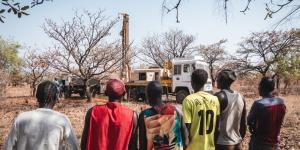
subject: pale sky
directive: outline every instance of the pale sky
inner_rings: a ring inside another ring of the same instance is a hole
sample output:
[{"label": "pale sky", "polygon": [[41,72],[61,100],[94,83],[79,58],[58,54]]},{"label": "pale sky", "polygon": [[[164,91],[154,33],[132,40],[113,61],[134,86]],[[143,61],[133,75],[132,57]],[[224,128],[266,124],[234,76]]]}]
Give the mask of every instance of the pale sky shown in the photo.
[{"label": "pale sky", "polygon": [[[259,32],[273,29],[275,23],[283,16],[279,14],[272,19],[264,20],[265,10],[264,5],[261,5],[259,1],[255,1],[251,6],[251,10],[245,15],[239,12],[244,7],[246,0],[237,2],[229,5],[229,17],[228,24],[225,23],[222,12],[218,9],[217,0],[183,0],[183,4],[180,9],[180,23],[176,23],[175,12],[162,16],[162,10],[161,5],[163,0],[84,0],[54,0],[51,2],[46,2],[42,5],[33,8],[28,12],[32,15],[25,16],[20,19],[13,15],[7,15],[4,24],[0,24],[0,36],[13,40],[23,45],[37,47],[41,49],[45,49],[51,45],[53,41],[46,36],[41,27],[45,20],[45,18],[49,18],[59,23],[62,19],[67,20],[73,16],[75,10],[88,10],[92,12],[101,9],[105,10],[104,14],[111,17],[112,19],[117,18],[119,12],[127,12],[130,18],[129,27],[130,41],[133,41],[135,46],[139,46],[143,38],[154,33],[161,33],[173,29],[183,30],[184,32],[194,34],[197,38],[196,45],[213,43],[221,39],[225,38],[229,41],[226,45],[226,49],[229,53],[233,53],[238,48],[237,43],[242,42],[242,37],[246,37],[252,32]],[[298,19],[277,28],[285,30],[292,28],[300,28],[300,20]],[[120,39],[119,33],[121,29],[121,21],[113,29],[111,38],[116,39]]]}]

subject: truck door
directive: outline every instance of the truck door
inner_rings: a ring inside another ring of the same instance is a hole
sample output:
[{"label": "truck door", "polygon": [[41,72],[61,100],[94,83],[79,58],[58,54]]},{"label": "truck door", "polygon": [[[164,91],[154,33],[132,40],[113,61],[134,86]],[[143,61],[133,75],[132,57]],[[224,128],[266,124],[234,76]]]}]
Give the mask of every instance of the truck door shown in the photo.
[{"label": "truck door", "polygon": [[191,75],[194,69],[192,64],[183,64],[182,80],[181,85],[183,87],[187,87],[189,91],[189,93],[193,93],[193,90],[191,84]]},{"label": "truck door", "polygon": [[183,64],[182,80],[182,82],[188,82],[190,85],[191,77],[191,68],[190,64]]},{"label": "truck door", "polygon": [[174,65],[172,78],[172,82],[173,86],[172,87],[172,91],[175,91],[175,87],[180,86],[181,82],[182,78],[181,80],[182,69],[182,65],[181,64],[178,64]]}]

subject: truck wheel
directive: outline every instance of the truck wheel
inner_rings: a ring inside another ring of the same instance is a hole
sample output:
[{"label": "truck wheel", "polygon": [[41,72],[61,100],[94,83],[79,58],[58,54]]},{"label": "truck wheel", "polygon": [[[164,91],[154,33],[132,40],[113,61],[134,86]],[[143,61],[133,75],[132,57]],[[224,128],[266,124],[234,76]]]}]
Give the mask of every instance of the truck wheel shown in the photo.
[{"label": "truck wheel", "polygon": [[185,97],[189,95],[189,92],[185,90],[179,90],[176,94],[176,100],[178,103],[182,103],[182,101],[183,101]]},{"label": "truck wheel", "polygon": [[84,92],[80,92],[79,94],[81,98],[84,98],[85,97],[85,93]]}]

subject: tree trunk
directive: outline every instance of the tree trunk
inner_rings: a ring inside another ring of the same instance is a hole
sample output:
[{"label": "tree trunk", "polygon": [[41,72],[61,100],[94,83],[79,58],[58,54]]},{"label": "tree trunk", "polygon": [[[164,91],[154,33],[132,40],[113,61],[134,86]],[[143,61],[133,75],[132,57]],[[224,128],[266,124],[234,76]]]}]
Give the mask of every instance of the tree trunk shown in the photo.
[{"label": "tree trunk", "polygon": [[209,66],[210,71],[210,75],[212,82],[212,86],[215,87],[215,79],[213,74],[213,70],[214,70],[212,65]]},{"label": "tree trunk", "polygon": [[280,78],[281,77],[277,76],[276,81],[276,88],[279,92],[280,88]]},{"label": "tree trunk", "polygon": [[85,85],[85,91],[87,98],[87,102],[91,102],[92,100],[91,92],[89,87],[88,84],[88,80],[85,80],[84,84],[85,83],[84,87]]},{"label": "tree trunk", "polygon": [[32,84],[32,96],[34,97],[36,93],[36,85],[34,81]]},{"label": "tree trunk", "polygon": [[290,80],[289,79],[285,79],[284,82],[285,83],[284,88],[284,94],[287,95],[288,93],[288,87],[290,84]]}]

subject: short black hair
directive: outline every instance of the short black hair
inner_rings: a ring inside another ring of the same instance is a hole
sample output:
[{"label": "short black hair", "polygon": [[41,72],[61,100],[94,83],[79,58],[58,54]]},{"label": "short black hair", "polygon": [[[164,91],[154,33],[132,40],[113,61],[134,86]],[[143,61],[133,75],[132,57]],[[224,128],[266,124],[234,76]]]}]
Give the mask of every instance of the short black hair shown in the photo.
[{"label": "short black hair", "polygon": [[148,83],[146,90],[147,98],[150,105],[153,106],[159,103],[160,103],[162,96],[163,91],[163,87],[161,85],[158,81],[152,81]]},{"label": "short black hair", "polygon": [[217,77],[217,82],[219,82],[223,84],[228,86],[232,84],[236,79],[237,77],[234,71],[229,69],[225,69],[221,71],[220,71]]},{"label": "short black hair", "polygon": [[194,70],[191,76],[192,83],[198,87],[201,88],[204,86],[207,81],[208,77],[208,74],[205,70],[201,69],[198,69]]},{"label": "short black hair", "polygon": [[260,82],[259,85],[259,89],[261,93],[266,94],[272,92],[275,88],[275,82],[273,78],[271,77],[263,77]]},{"label": "short black hair", "polygon": [[40,105],[47,105],[53,103],[54,103],[58,100],[59,90],[56,84],[57,83],[55,83],[51,81],[43,81],[38,85],[36,95],[37,101],[38,101]]}]

